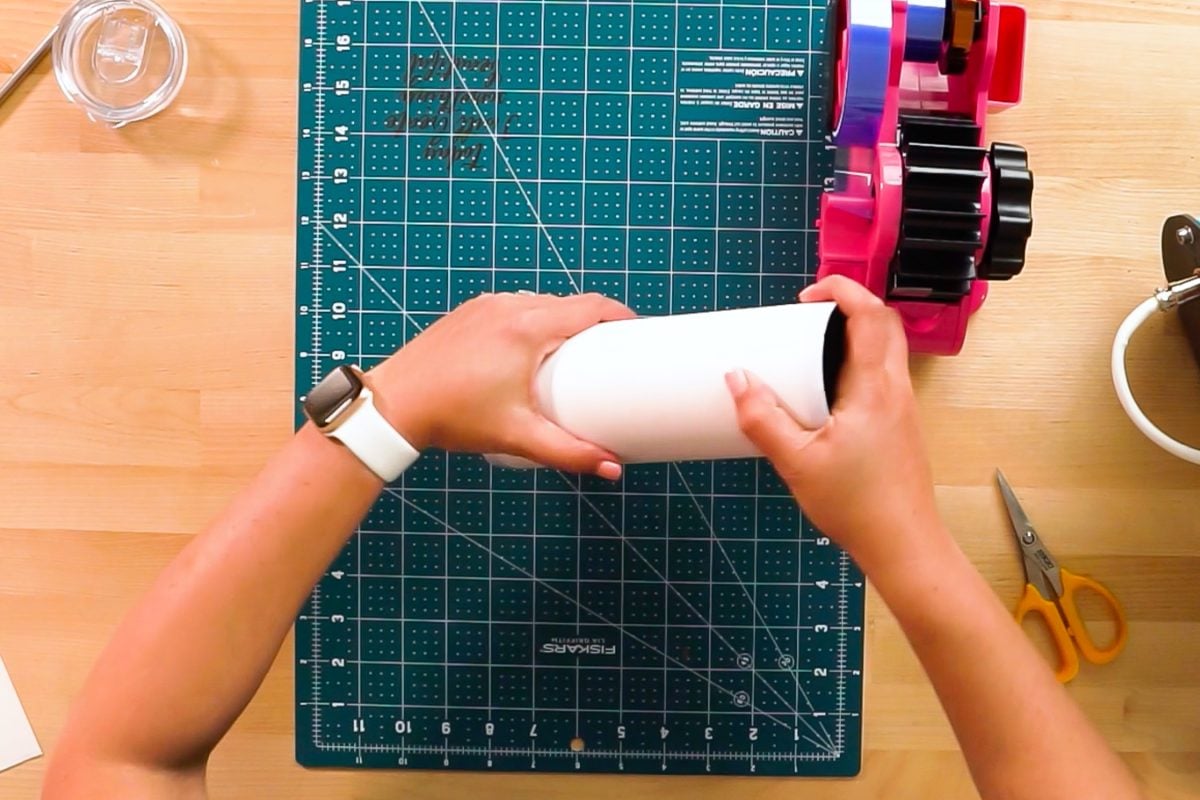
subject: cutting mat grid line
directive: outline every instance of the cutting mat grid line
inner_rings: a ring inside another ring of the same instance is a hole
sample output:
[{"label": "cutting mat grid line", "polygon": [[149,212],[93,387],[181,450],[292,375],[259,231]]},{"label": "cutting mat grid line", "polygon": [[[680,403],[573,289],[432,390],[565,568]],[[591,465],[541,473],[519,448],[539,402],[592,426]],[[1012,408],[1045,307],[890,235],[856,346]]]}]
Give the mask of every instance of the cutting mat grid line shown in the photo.
[{"label": "cutting mat grid line", "polygon": [[[823,118],[827,44],[822,0],[588,2],[584,0],[301,0],[301,44],[296,375],[300,396],[339,362],[372,366],[460,303],[483,291],[604,292],[649,315],[788,302],[813,276],[817,203],[832,169],[828,147],[812,123]],[[850,560],[807,522],[769,466],[756,460],[630,467],[617,485],[555,472],[495,470],[478,457],[430,452],[388,489],[316,587],[297,621],[297,759],[307,765],[539,771],[855,775],[861,756],[863,582]]]}]

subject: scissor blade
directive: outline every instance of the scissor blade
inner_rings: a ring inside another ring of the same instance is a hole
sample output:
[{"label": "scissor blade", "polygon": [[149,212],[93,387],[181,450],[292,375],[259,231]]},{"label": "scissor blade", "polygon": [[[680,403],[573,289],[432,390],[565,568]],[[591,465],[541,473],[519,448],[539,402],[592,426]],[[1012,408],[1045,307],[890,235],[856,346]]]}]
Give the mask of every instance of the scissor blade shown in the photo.
[{"label": "scissor blade", "polygon": [[1032,524],[1018,500],[1010,485],[1001,471],[996,469],[996,479],[1010,517],[1015,534],[1019,540],[1023,541],[1026,533],[1033,530]]}]

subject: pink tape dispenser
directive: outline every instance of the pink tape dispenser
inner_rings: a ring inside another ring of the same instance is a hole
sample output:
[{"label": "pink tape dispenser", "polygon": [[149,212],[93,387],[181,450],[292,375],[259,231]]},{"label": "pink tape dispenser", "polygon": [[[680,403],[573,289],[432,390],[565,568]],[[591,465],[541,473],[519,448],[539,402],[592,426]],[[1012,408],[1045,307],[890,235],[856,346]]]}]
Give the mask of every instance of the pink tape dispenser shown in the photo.
[{"label": "pink tape dispenser", "polygon": [[913,351],[954,356],[962,349],[969,317],[983,304],[989,281],[1007,280],[1022,272],[1031,225],[1033,180],[1024,148],[998,143],[984,147],[987,112],[1020,102],[1026,23],[1025,9],[989,0],[830,0],[828,33],[833,45],[829,82],[829,135],[835,151],[835,175],[821,202],[818,277],[840,273],[864,284],[900,312]]}]

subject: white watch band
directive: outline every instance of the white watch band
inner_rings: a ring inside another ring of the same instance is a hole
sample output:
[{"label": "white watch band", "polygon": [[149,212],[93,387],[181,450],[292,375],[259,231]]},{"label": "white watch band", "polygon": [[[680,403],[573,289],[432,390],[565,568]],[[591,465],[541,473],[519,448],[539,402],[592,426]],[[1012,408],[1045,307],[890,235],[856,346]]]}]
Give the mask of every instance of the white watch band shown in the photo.
[{"label": "white watch band", "polygon": [[364,386],[359,398],[359,406],[328,435],[342,443],[374,473],[387,483],[393,481],[418,459],[420,453],[383,417],[374,404],[372,391]]}]

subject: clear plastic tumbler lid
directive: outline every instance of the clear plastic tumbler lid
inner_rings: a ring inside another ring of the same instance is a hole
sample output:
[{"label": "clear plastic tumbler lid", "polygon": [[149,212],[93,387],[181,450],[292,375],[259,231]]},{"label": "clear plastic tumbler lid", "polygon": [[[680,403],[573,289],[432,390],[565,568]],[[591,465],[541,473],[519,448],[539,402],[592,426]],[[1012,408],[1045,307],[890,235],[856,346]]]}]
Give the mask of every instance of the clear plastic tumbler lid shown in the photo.
[{"label": "clear plastic tumbler lid", "polygon": [[91,118],[117,127],[152,116],[170,104],[181,89],[187,65],[186,43],[178,24],[153,0],[80,0],[66,12],[53,45],[53,61],[57,79],[68,99],[80,106]]}]

